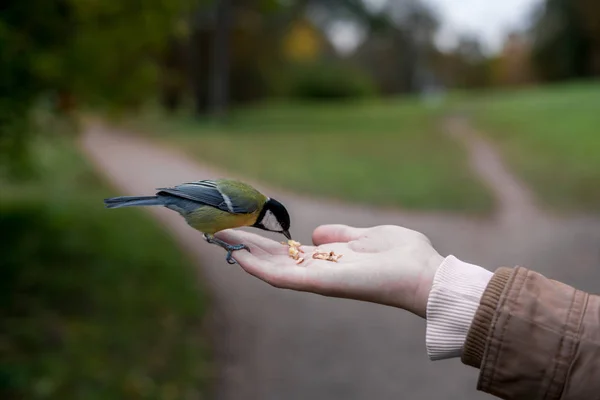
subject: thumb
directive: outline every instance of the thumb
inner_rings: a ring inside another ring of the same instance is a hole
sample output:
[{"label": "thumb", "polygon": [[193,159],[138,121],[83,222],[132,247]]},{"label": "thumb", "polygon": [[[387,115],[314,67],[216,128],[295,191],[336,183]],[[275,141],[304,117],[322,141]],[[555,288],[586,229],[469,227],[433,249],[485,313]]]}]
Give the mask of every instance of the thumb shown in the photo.
[{"label": "thumb", "polygon": [[312,236],[313,243],[318,246],[323,244],[341,242],[347,242],[358,239],[366,230],[366,228],[357,228],[339,224],[337,225],[322,225],[315,229]]}]

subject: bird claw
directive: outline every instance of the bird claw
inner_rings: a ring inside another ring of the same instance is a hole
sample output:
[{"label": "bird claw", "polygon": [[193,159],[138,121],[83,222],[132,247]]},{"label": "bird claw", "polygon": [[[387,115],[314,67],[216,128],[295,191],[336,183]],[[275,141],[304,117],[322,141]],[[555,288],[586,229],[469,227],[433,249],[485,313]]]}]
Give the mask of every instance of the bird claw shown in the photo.
[{"label": "bird claw", "polygon": [[228,264],[233,265],[238,263],[233,258],[232,252],[240,250],[246,250],[249,252],[251,252],[249,247],[245,244],[231,245],[221,240],[214,237],[215,236],[210,236],[205,234],[204,237],[208,243],[215,244],[221,247],[227,251],[226,260]]},{"label": "bird claw", "polygon": [[226,261],[231,265],[237,264],[237,262],[232,256],[233,251],[246,250],[249,252],[251,252],[250,248],[247,246],[243,244],[238,244],[240,245],[230,245],[226,248],[227,252]]}]

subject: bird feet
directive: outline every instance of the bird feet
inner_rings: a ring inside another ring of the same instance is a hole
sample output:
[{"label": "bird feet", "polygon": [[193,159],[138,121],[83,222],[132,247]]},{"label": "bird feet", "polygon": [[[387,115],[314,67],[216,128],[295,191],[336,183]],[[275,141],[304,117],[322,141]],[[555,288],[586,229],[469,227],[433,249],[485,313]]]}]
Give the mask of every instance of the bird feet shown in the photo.
[{"label": "bird feet", "polygon": [[229,244],[211,235],[204,234],[204,238],[208,243],[217,245],[221,247],[227,251],[226,261],[232,265],[237,263],[232,256],[233,251],[243,250],[244,249],[250,252],[250,248],[246,245],[242,244],[234,245]]}]

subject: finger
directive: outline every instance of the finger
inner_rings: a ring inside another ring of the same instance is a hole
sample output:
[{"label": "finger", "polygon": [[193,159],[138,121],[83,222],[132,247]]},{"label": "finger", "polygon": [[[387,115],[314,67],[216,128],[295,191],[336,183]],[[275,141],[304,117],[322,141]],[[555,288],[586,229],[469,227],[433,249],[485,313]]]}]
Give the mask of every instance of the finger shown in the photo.
[{"label": "finger", "polygon": [[[297,267],[292,260],[281,260],[277,258],[269,259],[263,257],[259,257],[248,252],[240,251],[233,253],[233,257],[246,272],[267,283],[275,287],[280,288],[302,290],[306,289],[305,269]],[[287,262],[292,265],[284,265]]]},{"label": "finger", "polygon": [[315,229],[312,238],[314,244],[318,246],[323,244],[341,242],[347,242],[358,239],[368,229],[364,228],[357,228],[344,225],[322,225]]},{"label": "finger", "polygon": [[286,254],[287,250],[287,247],[276,241],[249,232],[232,230],[225,230],[217,233],[215,236],[222,240],[223,240],[230,244],[244,244],[250,247],[251,251],[258,249],[262,250],[270,254]]}]

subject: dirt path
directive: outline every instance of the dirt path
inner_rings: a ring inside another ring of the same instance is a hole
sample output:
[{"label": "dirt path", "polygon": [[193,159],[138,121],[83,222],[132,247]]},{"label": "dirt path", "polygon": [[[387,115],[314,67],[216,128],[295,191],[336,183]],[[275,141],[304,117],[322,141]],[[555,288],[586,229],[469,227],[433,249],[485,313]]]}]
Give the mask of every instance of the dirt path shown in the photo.
[{"label": "dirt path", "polygon": [[[491,397],[475,392],[477,371],[462,365],[456,360],[432,363],[427,360],[424,344],[425,322],[392,308],[275,289],[247,275],[237,267],[227,265],[220,250],[203,242],[200,235],[189,228],[179,216],[165,209],[152,209],[152,213],[168,227],[190,254],[201,262],[200,278],[212,292],[214,300],[214,328],[218,334],[216,346],[219,373],[215,399],[290,399],[447,399],[482,399]],[[484,159],[494,156],[493,150],[481,144],[469,147],[474,163],[489,184],[494,185],[505,210],[493,221],[484,221],[458,216],[380,211],[326,201],[318,201],[277,192],[262,185],[255,186],[286,203],[292,214],[294,236],[303,242],[310,242],[311,231],[322,223],[344,223],[357,226],[370,226],[380,224],[400,224],[427,234],[442,254],[454,254],[458,257],[493,269],[501,265],[527,265],[554,278],[561,279],[586,290],[596,290],[600,277],[600,223],[588,219],[556,220],[537,218],[535,223],[503,223],[522,219],[508,216],[515,204],[523,205],[517,215],[538,211],[517,190],[508,195],[510,183],[499,161],[489,166]],[[141,138],[93,125],[82,138],[82,147],[99,169],[124,194],[152,193],[154,188],[179,182],[219,176],[218,172],[194,162],[180,152],[165,148]],[[465,132],[460,125],[452,126],[459,137]],[[469,144],[473,138],[464,138]]]},{"label": "dirt path", "polygon": [[462,143],[468,151],[472,170],[476,172],[482,182],[486,184],[488,188],[497,200],[497,218],[499,222],[513,226],[524,224],[524,218],[528,221],[546,218],[536,206],[532,192],[510,172],[502,161],[500,156],[489,142],[471,126],[466,118],[462,116],[451,116],[444,120],[445,129],[450,136]]}]

